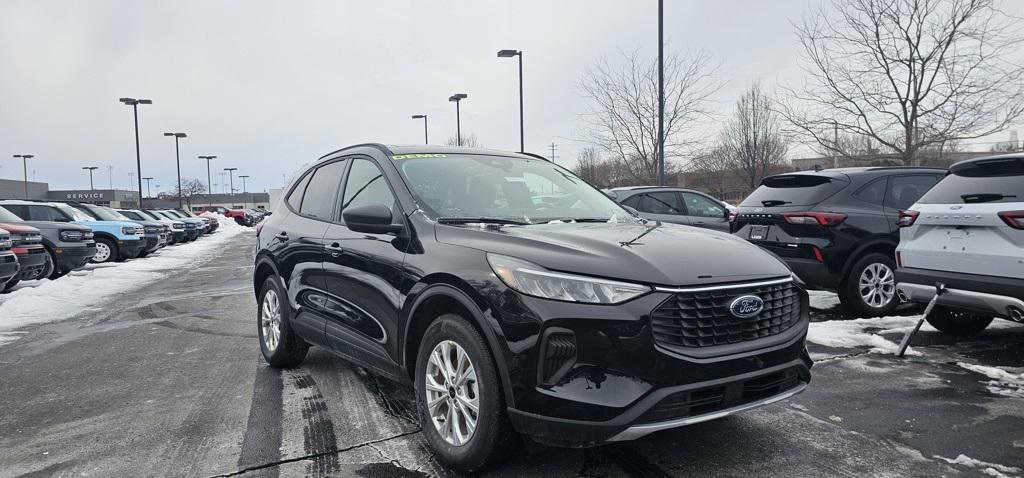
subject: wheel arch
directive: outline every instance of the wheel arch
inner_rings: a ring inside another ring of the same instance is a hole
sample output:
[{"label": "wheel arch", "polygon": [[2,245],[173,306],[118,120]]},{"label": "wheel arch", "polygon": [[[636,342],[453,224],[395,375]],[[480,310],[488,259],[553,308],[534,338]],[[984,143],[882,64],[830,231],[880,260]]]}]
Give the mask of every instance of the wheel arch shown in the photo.
[{"label": "wheel arch", "polygon": [[253,290],[258,299],[260,288],[267,278],[275,275],[279,276],[278,268],[269,257],[264,256],[257,259],[253,274]]},{"label": "wheel arch", "polygon": [[888,239],[879,238],[868,242],[860,246],[849,255],[843,267],[841,279],[841,283],[845,283],[854,265],[863,257],[868,254],[875,253],[879,253],[886,254],[895,260],[895,253],[898,243]]},{"label": "wheel arch", "polygon": [[433,279],[444,281],[427,284],[416,296],[405,315],[403,338],[401,345],[401,364],[407,375],[415,381],[414,375],[420,340],[430,324],[445,312],[461,313],[483,337],[494,361],[500,378],[507,406],[513,407],[513,395],[507,365],[501,354],[502,349],[496,333],[488,323],[480,306],[470,295],[461,288],[457,278],[453,276],[442,278],[438,277]]}]

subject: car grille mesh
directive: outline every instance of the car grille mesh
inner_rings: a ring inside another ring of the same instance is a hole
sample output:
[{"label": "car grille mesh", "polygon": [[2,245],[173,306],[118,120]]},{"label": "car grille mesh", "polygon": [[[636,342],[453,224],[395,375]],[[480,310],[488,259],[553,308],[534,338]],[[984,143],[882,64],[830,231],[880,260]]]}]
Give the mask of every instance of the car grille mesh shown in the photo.
[{"label": "car grille mesh", "polygon": [[[781,284],[676,293],[652,312],[652,322],[655,342],[672,348],[683,347],[710,347],[754,340],[782,333],[798,323],[801,317],[800,298],[797,290],[791,282]],[[764,307],[761,313],[751,318],[737,318],[728,310],[733,299],[745,295],[756,295],[764,301]]]}]

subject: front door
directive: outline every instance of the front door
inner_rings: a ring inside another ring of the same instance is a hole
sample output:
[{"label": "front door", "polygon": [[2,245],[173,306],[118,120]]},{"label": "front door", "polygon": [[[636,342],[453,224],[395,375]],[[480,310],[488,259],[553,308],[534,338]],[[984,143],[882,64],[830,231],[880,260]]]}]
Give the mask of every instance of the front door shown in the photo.
[{"label": "front door", "polygon": [[327,340],[338,353],[355,361],[402,376],[398,364],[398,324],[401,299],[399,289],[406,242],[392,234],[372,234],[352,231],[345,226],[341,215],[347,208],[380,204],[391,208],[393,216],[401,220],[402,213],[386,180],[378,166],[368,158],[350,158],[350,164],[336,221],[329,227],[324,239],[325,252],[324,271],[331,303],[329,304],[330,318],[326,325]]},{"label": "front door", "polygon": [[717,201],[701,194],[690,192],[680,192],[680,193],[686,212],[690,224],[694,226],[729,232],[729,222],[726,208]]}]

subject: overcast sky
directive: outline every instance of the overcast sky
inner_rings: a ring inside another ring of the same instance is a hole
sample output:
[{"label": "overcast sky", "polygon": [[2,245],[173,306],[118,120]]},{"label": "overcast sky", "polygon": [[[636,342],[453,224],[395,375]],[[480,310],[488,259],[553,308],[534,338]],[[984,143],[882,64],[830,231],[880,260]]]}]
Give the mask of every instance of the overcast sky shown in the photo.
[{"label": "overcast sky", "polygon": [[[586,68],[604,56],[614,61],[622,49],[657,54],[656,1],[351,1],[78,1],[2,0],[0,14],[0,177],[21,179],[21,165],[11,154],[35,154],[29,165],[29,178],[49,182],[53,189],[88,188],[88,176],[82,166],[97,166],[96,187],[108,187],[108,166],[113,166],[113,186],[126,189],[135,166],[131,109],[117,102],[118,97],[151,98],[155,104],[139,107],[143,173],[166,190],[175,182],[173,141],[161,133],[180,130],[190,136],[181,142],[182,177],[206,179],[205,162],[195,156],[213,154],[213,183],[221,183],[218,172],[228,166],[250,176],[249,191],[278,187],[300,166],[342,146],[363,142],[422,143],[422,123],[409,118],[411,114],[428,114],[431,143],[441,143],[455,133],[455,110],[446,98],[456,92],[470,95],[462,104],[462,134],[474,133],[487,148],[518,150],[518,96],[515,60],[494,57],[499,48],[524,50],[526,149],[548,155],[550,142],[556,143],[559,164],[571,165],[583,143],[579,115],[587,109],[576,86]],[[753,80],[768,88],[800,78],[796,66],[797,44],[791,24],[805,12],[808,1],[669,1],[665,4],[667,49],[682,51],[705,48],[721,63],[720,78],[728,83],[715,98],[722,113]]]}]

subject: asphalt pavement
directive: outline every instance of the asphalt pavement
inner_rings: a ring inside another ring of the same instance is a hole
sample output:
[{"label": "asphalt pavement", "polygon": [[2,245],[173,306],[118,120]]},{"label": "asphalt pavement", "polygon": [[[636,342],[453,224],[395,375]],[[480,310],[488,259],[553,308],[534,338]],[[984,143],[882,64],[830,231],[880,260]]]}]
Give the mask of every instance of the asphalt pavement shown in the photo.
[{"label": "asphalt pavement", "polygon": [[[300,368],[281,372],[266,367],[259,354],[251,278],[253,237],[244,233],[204,266],[115,298],[100,312],[89,311],[72,319],[27,329],[20,340],[0,347],[0,476],[200,476],[347,476],[386,477],[455,476],[433,459],[415,420],[412,392],[314,348]],[[789,400],[731,417],[652,435],[636,441],[585,450],[523,445],[503,465],[480,476],[742,476],[1013,476],[1024,475],[1024,396],[993,391],[992,379],[957,364],[968,363],[1020,370],[1024,367],[1024,327],[992,330],[969,340],[956,340],[927,331],[914,342],[922,355],[904,359],[868,352],[867,347],[841,348],[810,347],[817,361],[808,391]],[[843,318],[837,309],[815,311],[814,320]]]}]

